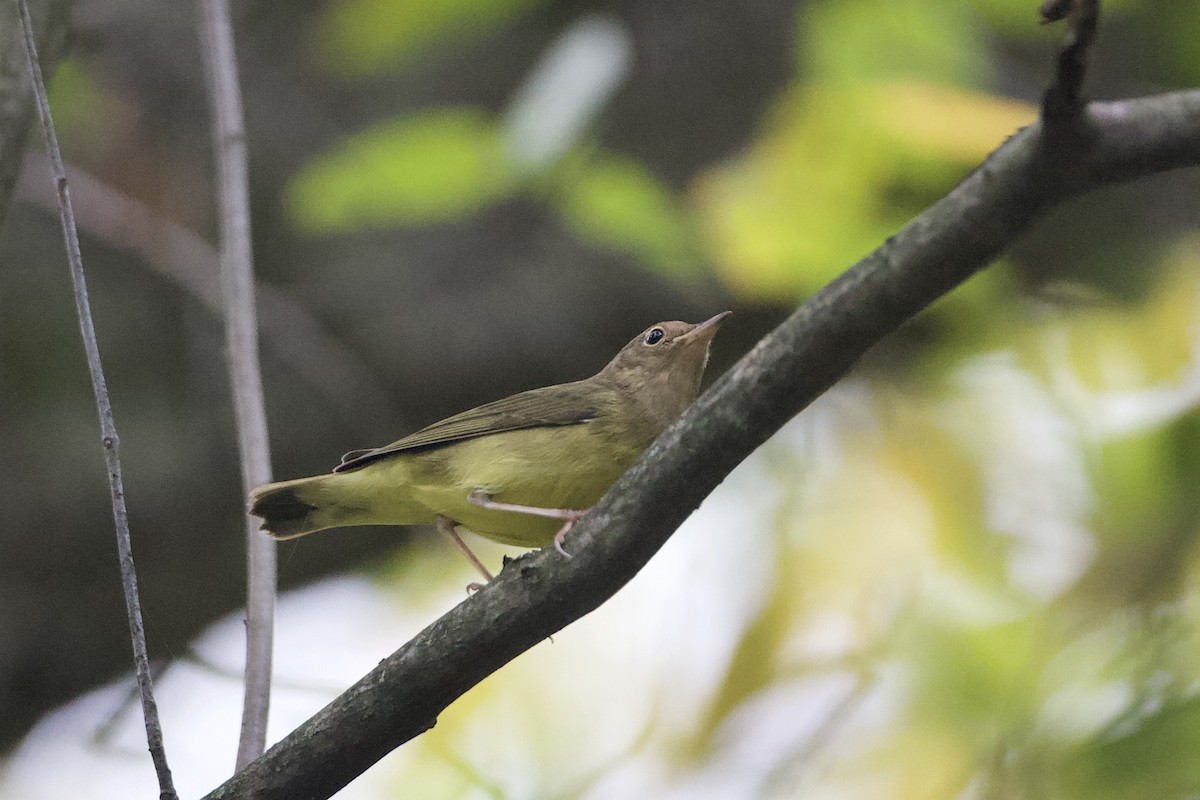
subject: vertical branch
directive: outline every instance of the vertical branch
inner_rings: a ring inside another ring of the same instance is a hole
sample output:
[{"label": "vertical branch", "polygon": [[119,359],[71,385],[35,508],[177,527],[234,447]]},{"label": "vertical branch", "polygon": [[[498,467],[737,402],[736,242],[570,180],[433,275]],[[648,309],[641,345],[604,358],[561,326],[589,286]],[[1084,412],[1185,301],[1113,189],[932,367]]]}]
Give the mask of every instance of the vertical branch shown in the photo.
[{"label": "vertical branch", "polygon": [[1083,109],[1082,87],[1086,72],[1086,57],[1097,32],[1100,0],[1045,0],[1039,9],[1045,24],[1067,19],[1066,40],[1058,55],[1055,78],[1043,97],[1043,116],[1048,123],[1078,119]]},{"label": "vertical branch", "polygon": [[140,693],[148,744],[159,782],[160,800],[173,800],[177,798],[166,757],[150,671],[122,479],[118,436],[99,351],[87,290],[78,237],[65,170],[54,127],[38,57],[33,27],[26,0],[17,0],[26,51],[37,106],[54,175],[64,239],[70,266],[74,295],[90,376],[97,405],[115,526],[120,568],[133,649],[136,678]]},{"label": "vertical branch", "polygon": [[[241,95],[238,83],[232,28],[229,17],[227,0],[201,0],[201,38],[212,106],[214,149],[217,163],[220,212],[220,265],[226,310],[226,332],[244,495],[257,485],[271,481],[266,419],[259,363],[251,252],[246,149]],[[276,574],[275,542],[259,532],[247,514],[247,650],[243,715],[236,764],[239,770],[264,751],[269,704]]]}]

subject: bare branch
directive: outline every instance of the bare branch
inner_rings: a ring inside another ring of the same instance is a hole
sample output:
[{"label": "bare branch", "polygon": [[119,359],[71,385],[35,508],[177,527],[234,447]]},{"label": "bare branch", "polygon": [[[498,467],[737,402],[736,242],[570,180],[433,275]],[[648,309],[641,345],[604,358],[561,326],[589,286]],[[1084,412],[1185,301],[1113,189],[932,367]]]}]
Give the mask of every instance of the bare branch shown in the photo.
[{"label": "bare branch", "polygon": [[1200,90],[1118,103],[1095,104],[1085,109],[1090,135],[1066,148],[1038,122],[1015,134],[948,195],[822,290],[757,345],[670,427],[572,532],[574,559],[564,560],[550,548],[523,556],[506,566],[496,580],[436,621],[259,759],[209,795],[208,799],[327,798],[399,745],[433,726],[438,714],[465,691],[538,642],[599,606],[637,573],[683,521],[738,463],[854,366],[867,350],[991,261],[1052,207],[1068,198],[1117,181],[1200,164]]},{"label": "bare branch", "polygon": [[[220,210],[221,270],[226,310],[226,332],[244,493],[271,480],[270,456],[259,359],[250,236],[248,174],[241,94],[238,81],[232,28],[226,0],[203,0],[201,27],[202,46],[213,109],[213,137],[217,163]],[[274,541],[257,530],[257,525],[247,514],[247,653],[243,715],[236,763],[238,770],[260,755],[264,749],[269,708],[276,578],[276,548]]]},{"label": "bare branch", "polygon": [[33,28],[26,0],[18,0],[24,43],[38,111],[45,136],[47,152],[52,162],[64,239],[70,266],[75,300],[90,376],[97,405],[115,526],[121,574],[134,657],[135,672],[140,694],[148,744],[159,782],[160,800],[173,800],[177,797],[166,757],[150,672],[122,478],[118,436],[101,360],[89,302],[83,265],[68,185],[39,62]]},{"label": "bare branch", "polygon": [[1095,37],[1099,14],[1099,0],[1048,0],[1040,7],[1044,24],[1067,19],[1067,32],[1065,44],[1059,52],[1055,79],[1043,97],[1043,116],[1047,122],[1076,120],[1083,109],[1082,86],[1086,71],[1087,52]]}]

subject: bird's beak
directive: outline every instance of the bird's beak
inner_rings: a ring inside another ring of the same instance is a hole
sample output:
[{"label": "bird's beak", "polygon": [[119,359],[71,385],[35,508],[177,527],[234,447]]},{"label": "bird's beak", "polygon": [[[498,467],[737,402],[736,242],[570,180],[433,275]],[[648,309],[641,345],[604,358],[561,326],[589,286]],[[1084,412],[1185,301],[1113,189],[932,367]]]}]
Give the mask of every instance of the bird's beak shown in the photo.
[{"label": "bird's beak", "polygon": [[705,321],[699,324],[694,328],[685,334],[680,336],[678,340],[690,341],[698,339],[705,340],[711,340],[715,334],[721,323],[725,318],[731,315],[732,311],[725,311],[717,314]]}]

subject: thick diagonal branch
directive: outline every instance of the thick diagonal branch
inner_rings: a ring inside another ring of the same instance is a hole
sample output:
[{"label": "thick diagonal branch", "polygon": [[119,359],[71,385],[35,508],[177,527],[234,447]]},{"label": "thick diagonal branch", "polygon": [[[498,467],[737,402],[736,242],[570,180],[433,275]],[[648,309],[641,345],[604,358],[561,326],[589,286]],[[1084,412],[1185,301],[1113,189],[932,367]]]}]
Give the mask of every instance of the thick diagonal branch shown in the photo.
[{"label": "thick diagonal branch", "polygon": [[566,560],[550,549],[518,558],[492,583],[432,624],[333,702],[208,797],[217,798],[327,798],[397,746],[433,726],[439,713],[461,694],[525,650],[593,610],[631,579],[696,507],[745,457],[847,372],[868,349],[994,259],[1055,203],[1103,185],[1177,168],[1200,165],[1200,90],[1089,107],[1085,113],[1088,135],[1077,141],[1044,138],[1040,123],[1018,132],[948,195],[815,296],[749,352],[662,435],[573,532],[575,558]]}]

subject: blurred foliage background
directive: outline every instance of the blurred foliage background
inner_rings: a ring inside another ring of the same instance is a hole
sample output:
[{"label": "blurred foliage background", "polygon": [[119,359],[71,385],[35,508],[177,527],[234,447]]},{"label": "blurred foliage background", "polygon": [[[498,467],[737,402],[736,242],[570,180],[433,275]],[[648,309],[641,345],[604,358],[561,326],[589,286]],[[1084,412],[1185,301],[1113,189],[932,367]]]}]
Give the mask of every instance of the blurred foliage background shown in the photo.
[{"label": "blurred foliage background", "polygon": [[[475,689],[426,736],[388,760],[380,791],[403,784],[431,797],[1185,798],[1200,793],[1194,750],[1200,741],[1200,494],[1200,175],[1190,170],[1099,193],[1061,207],[997,263],[877,348],[851,377],[797,419],[732,477],[641,577],[607,607]],[[1039,26],[1030,0],[664,0],[655,3],[522,0],[336,0],[239,5],[237,26],[249,131],[257,269],[263,283],[263,346],[274,461],[279,478],[326,471],[345,450],[387,442],[433,419],[516,390],[590,375],[632,334],[653,321],[736,310],[717,341],[711,374],[718,374],[782,316],[948,190],[1011,132],[1034,119],[1062,30]],[[79,0],[51,97],[67,159],[75,168],[93,305],[120,427],[151,652],[166,661],[192,653],[195,634],[242,602],[241,502],[211,250],[214,226],[207,115],[192,8],[146,0]],[[13,746],[43,712],[127,670],[128,652],[102,467],[56,217],[46,206],[44,167],[32,153],[0,239],[0,500],[0,745]],[[1109,0],[1092,58],[1090,95],[1111,99],[1200,84],[1200,1]],[[417,604],[425,623],[454,601],[467,574],[393,529],[314,536],[282,547],[281,582],[290,587],[349,568],[370,573],[374,607]]]}]

